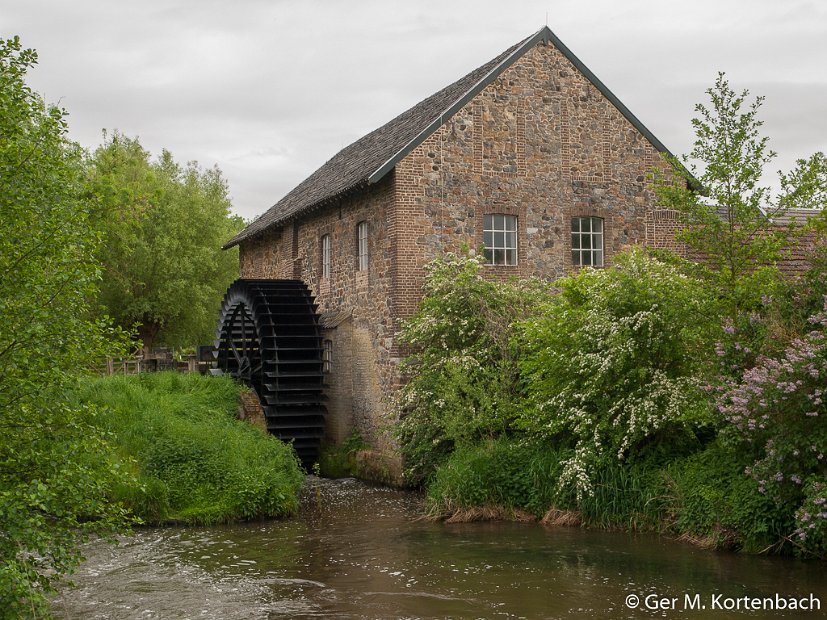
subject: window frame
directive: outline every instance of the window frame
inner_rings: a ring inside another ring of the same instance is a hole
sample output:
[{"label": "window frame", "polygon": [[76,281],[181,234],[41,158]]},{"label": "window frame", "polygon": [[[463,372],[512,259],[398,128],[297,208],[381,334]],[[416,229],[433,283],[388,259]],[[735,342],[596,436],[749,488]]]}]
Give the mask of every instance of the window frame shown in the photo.
[{"label": "window frame", "polygon": [[357,243],[356,245],[357,271],[367,271],[369,266],[368,237],[368,222],[365,219],[357,224]]},{"label": "window frame", "polygon": [[[578,268],[586,267],[601,268],[605,266],[605,221],[603,217],[588,215],[582,216],[572,216],[570,226],[570,245],[572,265]],[[584,261],[584,256],[588,256],[588,262]]]},{"label": "window frame", "polygon": [[322,370],[323,374],[328,374],[332,371],[333,355],[333,341],[329,339],[323,339],[322,356]]},{"label": "window frame", "polygon": [[321,261],[321,277],[328,280],[331,276],[332,267],[331,254],[331,239],[330,234],[323,234],[320,239]]},{"label": "window frame", "polygon": [[500,267],[512,267],[518,265],[519,257],[519,217],[513,214],[505,213],[485,213],[483,217],[483,251],[487,266]]}]

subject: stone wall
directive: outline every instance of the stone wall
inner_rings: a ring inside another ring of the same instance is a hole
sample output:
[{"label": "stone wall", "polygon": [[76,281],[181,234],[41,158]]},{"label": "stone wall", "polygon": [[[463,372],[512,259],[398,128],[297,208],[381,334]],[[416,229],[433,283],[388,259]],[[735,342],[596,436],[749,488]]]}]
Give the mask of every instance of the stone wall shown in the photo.
[{"label": "stone wall", "polygon": [[[382,421],[390,409],[388,397],[394,393],[398,380],[389,350],[393,340],[394,326],[392,319],[390,284],[392,276],[393,254],[388,221],[394,195],[393,173],[375,186],[341,199],[336,203],[289,224],[275,232],[241,243],[241,278],[300,278],[309,286],[323,316],[344,313],[348,319],[323,330],[323,338],[333,342],[333,367],[326,380],[328,387],[328,432],[330,440],[341,441],[354,429],[374,445],[387,445],[390,441]],[[363,221],[368,222],[368,270],[359,271],[357,261],[357,224]],[[322,278],[321,237],[331,235],[331,277]]]},{"label": "stone wall", "polygon": [[[653,167],[667,172],[669,167],[657,151],[611,103],[551,44],[535,46],[397,165],[397,208],[407,230],[404,253],[417,259],[407,258],[404,269],[409,278],[396,280],[395,298],[405,300],[395,318],[403,318],[413,311],[422,280],[422,264],[444,253],[483,246],[483,216],[494,212],[518,217],[518,266],[491,266],[486,269],[493,278],[538,275],[552,280],[571,271],[571,217],[596,216],[604,218],[605,263],[611,265],[612,256],[628,245],[646,243],[648,226],[656,198],[649,179]],[[651,234],[660,233],[663,227],[649,226]]]}]

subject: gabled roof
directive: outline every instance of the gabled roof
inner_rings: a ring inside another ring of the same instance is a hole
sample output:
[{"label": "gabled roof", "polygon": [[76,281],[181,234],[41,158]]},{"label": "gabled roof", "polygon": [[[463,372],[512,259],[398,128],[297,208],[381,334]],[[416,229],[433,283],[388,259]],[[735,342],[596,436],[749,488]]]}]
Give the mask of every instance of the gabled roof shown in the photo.
[{"label": "gabled roof", "polygon": [[547,26],[536,33],[511,47],[487,63],[429,97],[387,123],[343,149],[285,196],[258,219],[254,221],[226,244],[223,249],[229,248],[270,228],[285,223],[298,215],[308,213],[348,193],[379,181],[403,158],[426,139],[455,113],[527,52],[539,43],[551,43],[606,97],[658,151],[671,155],[668,150],[628,109],[557,37]]}]

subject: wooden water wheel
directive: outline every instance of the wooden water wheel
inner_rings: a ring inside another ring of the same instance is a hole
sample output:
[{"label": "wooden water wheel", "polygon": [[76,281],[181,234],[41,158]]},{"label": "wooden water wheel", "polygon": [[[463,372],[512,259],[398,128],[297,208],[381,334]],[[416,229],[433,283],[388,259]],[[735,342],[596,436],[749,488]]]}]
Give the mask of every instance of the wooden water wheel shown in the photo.
[{"label": "wooden water wheel", "polygon": [[323,435],[326,410],[324,405],[321,337],[319,330],[317,307],[306,285],[300,280],[264,280],[238,279],[227,290],[221,307],[214,352],[216,374],[228,374],[248,384],[257,392],[265,413],[268,430],[282,440],[292,444],[301,461],[308,467],[318,460],[320,444]]}]

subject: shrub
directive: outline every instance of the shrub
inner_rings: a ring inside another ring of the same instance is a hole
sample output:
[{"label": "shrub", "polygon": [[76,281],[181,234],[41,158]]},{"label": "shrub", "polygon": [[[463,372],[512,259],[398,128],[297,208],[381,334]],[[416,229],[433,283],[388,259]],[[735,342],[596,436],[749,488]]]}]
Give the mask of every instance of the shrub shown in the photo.
[{"label": "shrub", "polygon": [[[816,515],[823,512],[803,507],[813,495],[820,493],[820,486],[827,477],[827,422],[827,387],[827,340],[826,336],[827,314],[811,316],[812,331],[792,341],[783,352],[774,357],[760,357],[754,367],[745,370],[739,380],[728,382],[719,397],[718,408],[730,423],[727,435],[743,442],[740,448],[753,456],[754,460],[745,471],[757,481],[759,490],[790,506],[802,506],[798,515]],[[815,534],[807,539],[807,531],[818,520],[802,521],[799,516],[799,539],[807,544],[799,546],[807,552],[822,556],[827,552],[823,539]]]},{"label": "shrub", "polygon": [[403,325],[399,338],[415,351],[406,361],[403,368],[407,381],[402,390],[402,416],[398,428],[407,482],[414,485],[424,484],[458,444],[498,436],[509,431],[520,403],[516,360],[510,346],[512,321],[533,314],[537,301],[547,295],[545,286],[536,281],[503,283],[486,280],[482,274],[480,260],[474,257],[449,254],[426,266],[425,295],[415,315]]},{"label": "shrub", "polygon": [[715,423],[701,384],[710,358],[715,321],[712,303],[699,282],[636,249],[616,257],[614,267],[602,270],[584,269],[576,275],[557,281],[561,293],[545,304],[541,317],[519,322],[517,343],[523,353],[519,365],[526,391],[534,408],[525,408],[517,423],[522,429],[573,448],[573,454],[565,463],[559,484],[574,488],[579,502],[593,491],[592,472],[607,460],[637,458],[666,445],[672,450],[684,443],[697,443],[697,432]]},{"label": "shrub", "polygon": [[460,445],[438,469],[428,490],[429,511],[433,514],[444,515],[456,510],[487,506],[525,510],[540,517],[556,499],[555,485],[547,482],[555,482],[559,471],[558,464],[561,460],[557,452],[538,443],[514,439],[491,439],[472,445]]},{"label": "shrub", "polygon": [[757,483],[743,471],[749,460],[747,455],[724,442],[715,441],[703,451],[669,464],[664,471],[669,484],[668,497],[668,509],[676,532],[694,539],[705,541],[709,546],[733,548],[751,552],[761,552],[773,547],[780,548],[792,527],[793,507],[784,504],[760,492]]},{"label": "shrub", "polygon": [[827,482],[823,479],[812,479],[805,488],[804,501],[795,514],[797,528],[794,533],[793,542],[799,552],[803,555],[811,555],[823,559],[827,559]]}]

